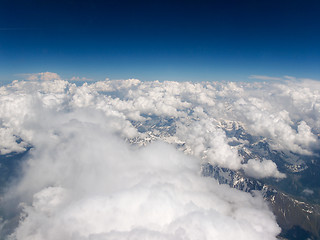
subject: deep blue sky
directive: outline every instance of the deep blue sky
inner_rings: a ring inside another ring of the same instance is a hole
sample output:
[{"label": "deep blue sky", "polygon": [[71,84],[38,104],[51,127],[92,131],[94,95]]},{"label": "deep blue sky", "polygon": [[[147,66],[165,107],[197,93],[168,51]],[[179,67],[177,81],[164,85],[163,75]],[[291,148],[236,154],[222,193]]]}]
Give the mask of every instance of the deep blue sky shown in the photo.
[{"label": "deep blue sky", "polygon": [[12,0],[0,0],[0,81],[11,81],[20,77],[14,74],[44,72],[48,71],[58,73],[64,78],[75,76],[91,78],[98,80],[108,77],[112,79],[138,78],[142,80],[193,80],[197,81],[208,80],[247,80],[249,75],[259,75],[278,76],[289,75],[308,78],[320,79],[320,0],[289,1],[283,0],[272,1],[247,0],[231,1],[227,0],[215,1],[131,1],[113,0],[95,1],[67,0],[63,1],[33,0],[18,1]]}]

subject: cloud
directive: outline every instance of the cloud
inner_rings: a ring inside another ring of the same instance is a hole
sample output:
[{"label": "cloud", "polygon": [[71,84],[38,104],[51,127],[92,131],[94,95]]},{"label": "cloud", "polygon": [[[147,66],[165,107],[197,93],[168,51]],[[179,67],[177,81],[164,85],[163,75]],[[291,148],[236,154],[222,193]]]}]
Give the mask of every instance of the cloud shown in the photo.
[{"label": "cloud", "polygon": [[319,81],[319,80],[307,78],[297,78],[293,76],[290,76],[286,75],[282,77],[273,77],[262,75],[251,75],[247,78],[252,79],[262,80],[269,81],[288,81],[286,80],[293,81],[304,81],[302,82],[309,81]]},{"label": "cloud", "polygon": [[93,81],[93,79],[84,77],[81,77],[81,78],[77,76],[72,76],[74,77],[70,78],[70,81]]},{"label": "cloud", "polygon": [[236,149],[232,149],[228,144],[227,138],[224,131],[215,127],[213,123],[206,119],[202,119],[199,121],[195,121],[189,125],[182,124],[178,125],[177,134],[180,140],[184,141],[187,145],[189,149],[185,151],[190,153],[190,154],[207,161],[214,165],[218,165],[222,167],[225,167],[230,169],[237,170],[241,168],[241,158],[239,157]]},{"label": "cloud", "polygon": [[[23,210],[21,220],[11,236],[14,239],[124,239],[206,239],[212,237],[219,239],[274,239],[279,230],[274,217],[259,194],[255,196],[218,184],[213,179],[200,177],[200,162],[183,154],[168,144],[157,142],[141,149],[134,149],[114,134],[114,128],[109,128],[111,120],[99,114],[94,116],[90,111],[55,112],[51,110],[30,120],[29,128],[34,132],[33,144],[34,148],[27,157],[23,176],[16,186],[12,187],[5,197],[5,201],[15,202],[11,199],[19,199]],[[31,124],[33,120],[36,124]]]},{"label": "cloud", "polygon": [[307,189],[304,189],[302,193],[308,196],[309,195],[315,194],[314,193],[314,191],[310,189],[306,188]]},{"label": "cloud", "polygon": [[283,80],[283,78],[279,77],[273,77],[262,75],[251,75],[247,78],[252,79],[263,80],[267,80],[276,81]]},{"label": "cloud", "polygon": [[35,81],[40,80],[44,81],[61,80],[61,78],[57,73],[49,72],[41,72],[39,73],[30,73],[20,74],[20,76],[23,76],[26,80]]},{"label": "cloud", "polygon": [[25,142],[21,141],[20,143],[18,137],[14,135],[13,129],[4,128],[0,128],[0,155],[8,154],[13,152],[18,153],[26,151],[26,147],[28,146]]},{"label": "cloud", "polygon": [[250,159],[247,163],[243,165],[243,168],[245,172],[248,176],[253,177],[258,179],[267,177],[272,176],[276,178],[284,178],[287,176],[284,174],[279,172],[276,165],[273,161],[264,159],[262,161],[254,159]]},{"label": "cloud", "polygon": [[[293,123],[290,117],[290,114],[284,110],[275,110],[273,106],[269,105],[270,103],[262,101],[257,98],[251,98],[246,102],[237,103],[237,109],[242,117],[245,117],[242,120],[246,122],[253,134],[267,137],[273,140],[271,143],[274,149],[280,149],[308,155],[312,154],[312,150],[318,140],[316,136],[312,133],[310,126],[303,121],[296,123],[297,128],[292,127]],[[305,137],[301,137],[304,135],[305,133]]]},{"label": "cloud", "polygon": [[308,81],[313,82],[316,81],[320,81],[318,79],[304,78],[299,78],[299,80],[307,82]]},{"label": "cloud", "polygon": [[[318,143],[317,135],[320,130],[320,116],[316,109],[319,104],[318,82],[272,83],[249,83],[242,85],[235,83],[224,83],[152,82],[143,83],[135,79],[96,82],[77,87],[65,81],[46,81],[39,83],[16,82],[7,88],[3,88],[5,92],[2,98],[0,112],[3,108],[2,116],[5,117],[6,127],[14,129],[17,136],[28,137],[21,125],[29,107],[27,106],[20,107],[19,104],[31,103],[33,94],[41,104],[61,109],[68,107],[75,108],[91,108],[100,110],[107,116],[117,119],[112,126],[125,136],[145,138],[132,126],[131,121],[146,121],[150,115],[175,119],[178,127],[176,137],[186,142],[191,151],[201,158],[206,158],[213,162],[236,169],[241,167],[236,153],[237,149],[228,146],[228,140],[222,131],[217,128],[221,119],[240,122],[250,134],[268,138],[272,148],[304,154],[312,154]],[[27,90],[31,92],[25,100],[22,94],[14,96],[14,91],[22,92]],[[203,130],[198,135],[191,130],[195,127]],[[16,110],[9,111],[5,110],[14,106],[20,109],[21,113]],[[225,146],[226,151],[222,153],[222,157],[218,157],[219,151],[225,148],[221,146]],[[13,91],[10,98],[6,95],[8,91]],[[36,89],[41,89],[42,94],[40,97]],[[195,141],[190,141],[194,136],[198,136]],[[201,138],[203,141],[196,145]],[[220,145],[216,145],[221,138]],[[227,158],[227,152],[231,153]],[[187,130],[178,130],[187,128]]]},{"label": "cloud", "polygon": [[[205,82],[201,83],[183,82],[142,82],[137,79],[114,80],[86,83],[81,86],[60,79],[49,81],[16,81],[0,88],[0,140],[1,154],[25,151],[28,146],[33,146],[25,158],[22,176],[8,191],[3,198],[10,206],[4,211],[15,211],[18,206],[22,207],[22,219],[13,236],[17,239],[103,239],[110,238],[203,239],[207,236],[233,239],[242,236],[246,239],[274,239],[279,230],[271,213],[259,195],[253,196],[216,184],[214,180],[200,177],[200,165],[204,162],[238,171],[242,169],[246,175],[259,179],[267,177],[283,178],[284,174],[279,172],[275,163],[268,159],[252,159],[247,161],[238,153],[252,144],[259,144],[249,139],[257,139],[273,150],[291,154],[313,155],[319,149],[320,119],[320,83],[309,80],[302,81],[237,83]],[[0,227],[7,227],[9,219],[3,218]],[[36,80],[43,76],[38,74]]]},{"label": "cloud", "polygon": [[285,75],[285,76],[282,77],[284,78],[292,81],[296,81],[296,77],[290,76]]}]

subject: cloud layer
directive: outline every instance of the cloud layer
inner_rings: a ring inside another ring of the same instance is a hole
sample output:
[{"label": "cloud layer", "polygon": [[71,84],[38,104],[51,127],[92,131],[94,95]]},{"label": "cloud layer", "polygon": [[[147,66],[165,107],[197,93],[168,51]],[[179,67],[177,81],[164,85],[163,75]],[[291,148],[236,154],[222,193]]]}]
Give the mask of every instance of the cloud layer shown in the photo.
[{"label": "cloud layer", "polygon": [[[254,136],[267,138],[273,149],[301,154],[312,155],[319,146],[320,118],[320,83],[308,80],[289,83],[238,83],[142,82],[136,79],[97,82],[80,86],[62,80],[42,81],[14,81],[11,85],[0,87],[0,140],[1,154],[21,152],[32,146],[26,158],[21,178],[8,191],[3,198],[3,203],[18,202],[22,212],[21,221],[10,237],[13,239],[206,239],[214,237],[218,239],[275,239],[279,229],[272,214],[259,194],[254,196],[217,184],[214,180],[200,177],[200,166],[203,161],[234,170],[242,169],[246,175],[255,178],[273,177],[282,178],[286,176],[279,172],[275,163],[268,159],[251,159],[246,162],[237,152],[246,145],[246,140],[237,139],[238,146],[229,145],[235,138],[226,135],[225,129],[230,125],[239,125]],[[138,147],[149,142],[155,142],[142,148]],[[139,143],[130,146],[123,141]],[[170,125],[160,124],[164,120],[169,121]],[[178,144],[185,154],[176,150]],[[161,121],[154,125],[149,123],[153,121]],[[140,130],[151,125],[148,130]]]},{"label": "cloud layer", "polygon": [[[230,141],[220,127],[221,123],[227,121],[239,124],[254,136],[261,136],[267,138],[273,149],[301,154],[310,155],[319,147],[319,141],[317,135],[320,131],[319,96],[320,87],[318,82],[307,80],[302,82],[284,83],[226,83],[152,82],[141,82],[136,79],[107,81],[85,84],[79,87],[66,81],[59,80],[38,82],[14,82],[9,86],[1,88],[1,99],[0,108],[2,119],[0,144],[2,153],[6,153],[23,151],[28,144],[32,145],[32,131],[24,127],[29,117],[38,114],[36,104],[45,108],[66,111],[73,109],[90,109],[94,112],[100,112],[109,118],[113,119],[110,124],[121,136],[129,139],[136,138],[144,139],[149,136],[138,131],[132,123],[137,120],[143,124],[152,116],[164,117],[174,119],[176,127],[175,140],[186,144],[187,152],[199,158],[221,166],[236,170],[243,168],[248,172],[248,165],[244,166],[243,161],[236,152],[244,143],[237,148],[228,146]],[[275,171],[271,176],[277,177],[281,176]],[[173,140],[161,138],[169,142]],[[264,166],[261,161],[261,171]]]},{"label": "cloud layer", "polygon": [[40,132],[36,134],[38,141],[28,160],[24,176],[16,187],[12,189],[8,196],[23,199],[23,217],[18,227],[12,235],[12,239],[149,239],[208,239],[212,237],[219,239],[274,239],[279,229],[272,214],[260,196],[253,197],[248,194],[217,184],[213,179],[201,177],[199,173],[200,165],[197,160],[186,156],[169,145],[162,143],[154,143],[143,149],[133,149],[129,147],[107,130],[100,128],[98,124],[82,120],[79,114],[72,115],[71,119],[50,125],[50,129],[56,131],[50,136],[44,135]]},{"label": "cloud layer", "polygon": [[39,80],[44,81],[61,80],[61,78],[57,73],[49,72],[41,72],[39,73],[32,73],[20,74],[20,76],[22,76],[27,80],[34,81]]}]

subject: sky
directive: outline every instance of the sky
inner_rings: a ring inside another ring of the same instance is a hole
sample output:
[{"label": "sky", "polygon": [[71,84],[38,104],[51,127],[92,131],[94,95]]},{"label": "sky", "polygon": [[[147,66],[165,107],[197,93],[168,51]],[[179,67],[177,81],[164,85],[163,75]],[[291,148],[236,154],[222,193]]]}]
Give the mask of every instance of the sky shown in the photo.
[{"label": "sky", "polygon": [[129,1],[121,0],[95,1],[70,0],[60,1],[37,1],[1,0],[0,17],[0,83],[10,82],[15,79],[20,79],[26,74],[44,72],[56,72],[64,79],[76,77],[92,80],[137,78],[144,81],[160,80],[189,81],[250,81],[250,76],[267,76],[278,78],[286,75],[301,78],[320,79],[320,2],[316,0],[248,1]]}]

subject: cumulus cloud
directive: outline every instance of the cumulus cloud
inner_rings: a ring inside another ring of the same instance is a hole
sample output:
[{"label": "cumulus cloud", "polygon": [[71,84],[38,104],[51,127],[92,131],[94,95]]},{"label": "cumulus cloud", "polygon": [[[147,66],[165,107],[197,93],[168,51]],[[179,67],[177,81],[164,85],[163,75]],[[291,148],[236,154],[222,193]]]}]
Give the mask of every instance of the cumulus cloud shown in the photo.
[{"label": "cumulus cloud", "polygon": [[70,78],[70,81],[93,81],[93,79],[84,77],[74,76]]},{"label": "cumulus cloud", "polygon": [[81,113],[76,111],[67,113],[63,112],[48,111],[38,120],[38,116],[30,121],[36,121],[37,125],[29,123],[29,128],[34,132],[33,149],[29,154],[22,177],[16,186],[11,188],[5,197],[5,201],[20,200],[22,209],[21,219],[18,226],[10,236],[10,239],[114,239],[207,239],[213,237],[220,239],[274,239],[279,230],[274,217],[259,194],[255,196],[218,184],[213,179],[200,177],[200,162],[179,152],[172,146],[160,142],[152,144],[140,150],[129,146],[116,136],[113,128],[108,127],[111,120],[99,114],[94,116],[88,109]]},{"label": "cumulus cloud", "polygon": [[209,162],[214,165],[218,165],[222,167],[225,167],[230,169],[237,170],[241,168],[241,161],[242,159],[238,156],[237,149],[233,149],[228,145],[227,138],[224,131],[217,129],[210,119],[203,119],[198,121],[194,121],[190,124],[181,124],[178,126],[177,135],[181,140],[185,142],[189,148],[187,152],[197,157]]},{"label": "cumulus cloud", "polygon": [[61,78],[57,73],[49,72],[41,72],[39,73],[33,73],[19,74],[24,77],[25,77],[26,80],[35,81],[40,80],[45,81],[60,80]]},{"label": "cumulus cloud", "polygon": [[273,77],[262,75],[251,75],[247,78],[251,79],[264,80],[269,80],[273,81],[284,80],[280,77]]},{"label": "cumulus cloud", "polygon": [[26,149],[27,145],[25,142],[21,141],[19,141],[18,137],[13,133],[13,129],[4,128],[0,128],[0,154],[3,155],[14,152],[18,153],[20,152],[24,152]]},{"label": "cumulus cloud", "polygon": [[[219,185],[212,180],[200,177],[200,165],[204,162],[234,170],[243,170],[246,175],[258,179],[267,177],[284,178],[284,174],[279,172],[275,163],[268,159],[243,159],[239,153],[249,144],[250,137],[242,136],[247,133],[253,139],[265,139],[272,150],[312,156],[319,149],[320,119],[320,83],[310,80],[302,80],[291,82],[271,82],[235,83],[205,82],[201,83],[181,82],[142,82],[137,79],[119,80],[109,80],[76,86],[76,84],[61,80],[54,74],[35,74],[34,80],[52,80],[48,81],[15,81],[7,86],[0,87],[0,142],[1,154],[21,152],[32,146],[26,158],[22,177],[4,196],[5,201],[15,206],[6,210],[15,209],[18,205],[22,207],[22,219],[12,235],[12,239],[126,239],[130,238],[161,239],[204,239],[208,236],[217,238],[274,239],[279,230],[272,215],[259,195],[253,196]],[[183,151],[178,151],[172,146],[162,143],[147,144],[158,140],[167,142]],[[124,141],[137,144],[128,146]],[[4,219],[0,227],[6,226]]]},{"label": "cumulus cloud", "polygon": [[245,172],[248,176],[253,177],[258,179],[270,176],[273,176],[277,178],[284,178],[287,176],[284,174],[279,172],[276,165],[273,161],[264,159],[262,161],[255,159],[250,159],[247,163],[243,165],[243,168]]},{"label": "cumulus cloud", "polygon": [[317,143],[317,137],[311,132],[311,128],[304,121],[296,122],[297,129],[293,127],[293,123],[288,112],[284,110],[280,111],[275,111],[274,107],[267,102],[267,103],[257,98],[251,98],[246,101],[236,103],[236,107],[239,112],[247,123],[252,132],[259,135],[269,137],[273,142],[273,146],[275,149],[279,149],[296,152],[302,154],[310,155],[312,152],[310,147]]}]

